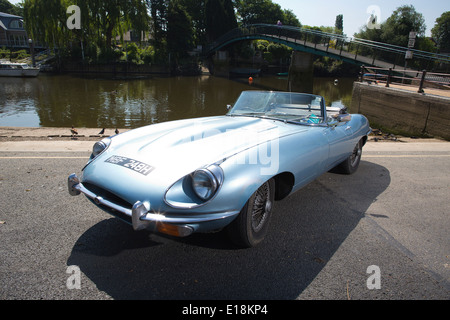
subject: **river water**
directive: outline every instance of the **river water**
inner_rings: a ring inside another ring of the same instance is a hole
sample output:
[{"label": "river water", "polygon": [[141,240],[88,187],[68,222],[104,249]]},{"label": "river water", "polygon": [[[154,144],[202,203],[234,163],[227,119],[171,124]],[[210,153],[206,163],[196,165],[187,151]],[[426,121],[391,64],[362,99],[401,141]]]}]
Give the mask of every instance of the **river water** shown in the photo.
[{"label": "river water", "polygon": [[[181,119],[226,114],[226,104],[233,104],[242,90],[276,90],[285,91],[287,87],[287,77],[265,76],[254,79],[251,85],[247,79],[229,79],[211,76],[183,77],[159,77],[131,80],[84,77],[72,75],[57,75],[41,74],[36,78],[0,78],[0,126],[31,127],[65,127],[114,128],[135,128],[150,124]],[[336,86],[333,78],[315,78],[314,83],[314,93],[324,96],[328,105],[344,105],[350,108],[353,83],[356,79],[342,78]]]}]

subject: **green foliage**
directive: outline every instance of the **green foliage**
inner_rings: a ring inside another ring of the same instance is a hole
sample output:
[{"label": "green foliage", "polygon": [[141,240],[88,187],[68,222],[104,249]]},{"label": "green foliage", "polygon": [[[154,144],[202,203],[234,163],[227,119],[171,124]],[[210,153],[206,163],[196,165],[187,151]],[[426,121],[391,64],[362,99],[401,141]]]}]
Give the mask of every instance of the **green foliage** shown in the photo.
[{"label": "green foliage", "polygon": [[266,40],[255,40],[254,42],[255,48],[259,51],[263,52],[267,51],[268,45],[269,47],[270,42]]},{"label": "green foliage", "polygon": [[21,4],[13,4],[11,3],[7,0],[0,0],[0,12],[1,12],[18,16],[22,16],[23,15],[23,11],[20,5]]},{"label": "green foliage", "polygon": [[206,27],[207,33],[207,38],[211,41],[216,39],[227,32],[237,27],[237,21],[235,15],[233,6],[230,0],[206,0],[205,3]]},{"label": "green foliage", "polygon": [[239,20],[242,25],[254,24],[259,23],[276,24],[279,19],[283,24],[288,25],[301,27],[301,24],[295,16],[292,11],[288,10],[283,10],[279,4],[274,3],[270,0],[239,0],[234,2],[235,3]]},{"label": "green foliage", "polygon": [[355,35],[357,37],[375,41],[384,42],[390,44],[406,47],[408,45],[409,35],[411,31],[417,32],[418,37],[424,37],[426,28],[423,15],[417,12],[413,6],[406,5],[397,8],[387,20],[381,24],[381,29],[370,29],[366,26],[362,28],[360,32]]},{"label": "green foliage", "polygon": [[268,47],[267,46],[267,51],[271,53],[275,61],[282,59],[288,58],[291,56],[293,49],[285,45],[276,43],[270,43]]},{"label": "green foliage", "polygon": [[126,47],[127,53],[126,57],[128,61],[133,63],[136,64],[142,64],[143,62],[141,59],[141,51],[135,43],[128,43]]},{"label": "green foliage", "polygon": [[293,49],[283,44],[273,43],[266,40],[255,40],[253,43],[256,50],[262,52],[263,57],[266,61],[270,63],[274,62],[278,62],[282,59],[286,59],[290,58],[292,53]]},{"label": "green foliage", "polygon": [[343,34],[343,16],[344,15],[340,14],[336,16],[335,26],[336,32],[336,33],[341,34]]},{"label": "green foliage", "polygon": [[[426,28],[424,19],[422,14],[417,12],[413,6],[404,5],[396,9],[388,19],[383,23],[379,29],[370,29],[364,26],[359,33],[355,34],[355,37],[404,47],[408,46],[410,32],[413,31],[417,33],[415,45],[415,49],[431,52],[435,52],[436,48],[431,40],[425,37],[425,32]],[[399,62],[404,60],[404,55],[383,51],[364,48],[360,48],[359,53],[363,55],[375,55],[376,58],[388,61],[397,61]],[[419,69],[430,68],[425,61],[419,61],[413,58],[413,61],[409,62],[409,66]]]},{"label": "green foliage", "polygon": [[98,57],[98,61],[96,62],[103,63],[112,63],[117,61],[121,58],[123,54],[120,50],[106,47],[102,47],[104,48],[100,48],[100,51]]},{"label": "green foliage", "polygon": [[148,46],[140,51],[141,58],[144,64],[150,64],[154,62],[155,60],[155,54],[156,54],[155,50],[153,46]]},{"label": "green foliage", "polygon": [[437,46],[441,52],[450,52],[450,11],[448,11],[443,13],[440,17],[436,19],[436,23],[432,30],[431,29],[432,36],[435,40],[437,42]]},{"label": "green foliage", "polygon": [[191,18],[185,8],[182,4],[180,0],[172,0],[169,5],[168,12],[168,18],[167,43],[168,49],[175,59],[176,60],[184,57],[188,54],[186,53],[193,48],[192,22]]},{"label": "green foliage", "polygon": [[424,37],[426,28],[425,23],[424,16],[416,11],[413,6],[409,6],[405,5],[398,8],[393,13],[385,22],[382,27],[382,31],[381,40],[386,43],[393,44],[406,47],[408,45],[409,35],[410,31],[415,31],[419,37]]},{"label": "green foliage", "polygon": [[[139,33],[148,30],[150,21],[147,12],[146,0],[118,0],[114,1],[98,0],[24,0],[24,17],[26,24],[28,33],[34,39],[46,43],[51,47],[67,47],[75,43],[82,41],[86,43],[95,43],[105,54],[112,46],[112,41],[113,37],[120,36],[127,31],[132,29]],[[70,5],[76,5],[80,7],[81,11],[81,30],[67,28],[67,19],[71,16],[65,12]]]},{"label": "green foliage", "polygon": [[26,58],[27,58],[30,56],[27,52],[26,50],[10,51],[10,50],[3,47],[4,48],[0,48],[0,59],[10,60],[13,61],[20,60]]}]

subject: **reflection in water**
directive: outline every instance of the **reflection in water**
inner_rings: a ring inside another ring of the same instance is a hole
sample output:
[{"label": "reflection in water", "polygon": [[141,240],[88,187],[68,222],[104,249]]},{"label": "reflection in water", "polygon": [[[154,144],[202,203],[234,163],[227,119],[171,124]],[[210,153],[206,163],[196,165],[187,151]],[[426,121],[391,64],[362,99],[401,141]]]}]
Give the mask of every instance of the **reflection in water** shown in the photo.
[{"label": "reflection in water", "polygon": [[[69,127],[73,125],[77,127],[109,127],[134,128],[150,124],[173,120],[226,114],[226,104],[232,104],[243,90],[287,90],[287,78],[266,76],[254,79],[251,86],[246,79],[229,80],[224,78],[208,76],[188,77],[163,77],[129,80],[119,80],[87,78],[65,75],[44,75],[33,79],[11,78],[0,78],[0,126],[43,127]],[[314,93],[324,96],[328,104],[342,104],[350,108],[353,79],[339,79],[339,83],[336,87],[332,78],[316,78],[314,85]]]}]

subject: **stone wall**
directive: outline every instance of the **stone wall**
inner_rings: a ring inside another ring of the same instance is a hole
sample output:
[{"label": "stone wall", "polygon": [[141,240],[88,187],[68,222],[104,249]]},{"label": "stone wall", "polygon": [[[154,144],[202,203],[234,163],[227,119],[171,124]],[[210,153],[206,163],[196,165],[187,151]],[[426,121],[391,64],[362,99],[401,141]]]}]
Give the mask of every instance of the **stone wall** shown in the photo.
[{"label": "stone wall", "polygon": [[392,88],[387,88],[381,85],[372,85],[365,83],[355,82],[353,88],[351,112],[364,114],[371,123],[372,127],[381,127],[392,131],[399,134],[403,134],[415,136],[430,136],[439,137],[450,141],[450,98],[432,95],[425,95],[410,91]]}]

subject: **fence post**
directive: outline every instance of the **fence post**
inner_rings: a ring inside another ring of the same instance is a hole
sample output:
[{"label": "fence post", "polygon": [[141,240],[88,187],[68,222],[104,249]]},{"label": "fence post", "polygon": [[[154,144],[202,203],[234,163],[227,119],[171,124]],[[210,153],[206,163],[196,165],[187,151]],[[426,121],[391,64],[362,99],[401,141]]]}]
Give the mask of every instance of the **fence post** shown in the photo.
[{"label": "fence post", "polygon": [[360,80],[361,78],[360,82],[362,83],[364,80],[365,65],[364,67],[362,64],[360,72]]},{"label": "fence post", "polygon": [[424,70],[422,71],[422,75],[419,88],[418,93],[424,93],[423,87],[425,78],[427,72],[428,71]]},{"label": "fence post", "polygon": [[392,68],[389,68],[388,76],[387,78],[386,87],[389,87],[391,79]]}]

